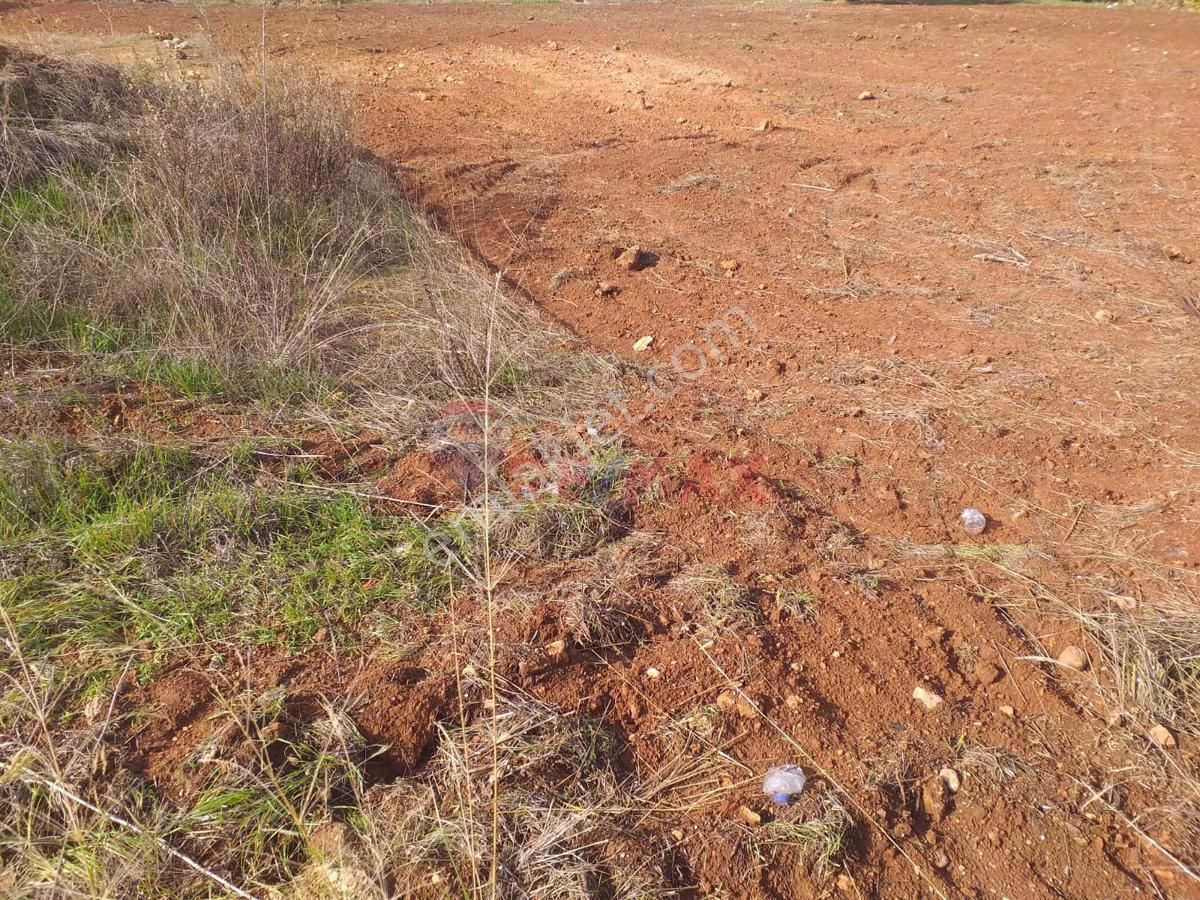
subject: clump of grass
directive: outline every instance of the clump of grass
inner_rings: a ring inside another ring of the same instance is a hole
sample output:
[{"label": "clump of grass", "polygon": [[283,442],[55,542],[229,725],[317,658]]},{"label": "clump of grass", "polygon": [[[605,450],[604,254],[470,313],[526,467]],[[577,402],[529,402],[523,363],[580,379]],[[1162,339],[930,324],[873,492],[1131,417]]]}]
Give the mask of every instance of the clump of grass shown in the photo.
[{"label": "clump of grass", "polygon": [[762,615],[750,592],[733,578],[725,566],[704,564],[692,567],[674,578],[669,585],[670,592],[682,600],[681,615],[709,631],[719,632],[724,629],[757,624]]},{"label": "clump of grass", "polygon": [[585,585],[567,584],[555,599],[560,603],[563,611],[563,624],[567,632],[579,646],[601,651],[623,647],[635,642],[644,634],[644,628],[630,612],[619,605],[613,599]]},{"label": "clump of grass", "polygon": [[1029,766],[1012,754],[1002,749],[976,745],[972,745],[961,752],[958,759],[959,765],[965,770],[984,775],[999,783],[1010,781],[1029,770]]},{"label": "clump of grass", "polygon": [[900,749],[895,752],[883,757],[865,760],[869,767],[863,778],[864,786],[878,793],[889,802],[902,807],[907,805],[907,795],[918,779],[913,770],[913,765],[904,749]]},{"label": "clump of grass", "polygon": [[1121,709],[1142,711],[1154,722],[1200,737],[1200,613],[1197,605],[1198,597],[1182,582],[1174,590],[1139,604],[1129,612],[1111,607],[1107,609],[1073,609],[1068,611],[1094,638],[1107,664],[1115,674],[1114,686]]},{"label": "clump of grass", "polygon": [[202,872],[186,864],[184,855],[172,849],[169,839],[178,822],[178,815],[162,802],[153,787],[123,767],[110,765],[110,735],[117,726],[112,708],[116,699],[110,683],[92,697],[69,723],[60,721],[57,712],[77,694],[80,680],[77,670],[27,655],[9,621],[0,616],[0,638],[6,652],[0,674],[0,859],[7,896],[33,896],[43,893],[79,896],[131,896],[153,886],[200,892],[214,884]]},{"label": "clump of grass", "polygon": [[837,864],[845,848],[846,841],[853,824],[851,817],[837,796],[832,791],[821,791],[808,795],[807,799],[796,806],[796,819],[781,819],[766,823],[755,835],[755,840],[760,846],[774,849],[787,848],[797,853],[803,862],[819,874],[827,873]]},{"label": "clump of grass", "polygon": [[[611,766],[614,738],[602,725],[504,690],[494,711],[486,711],[475,724],[442,730],[439,750],[420,783],[402,782],[369,796],[360,830],[367,842],[387,834],[386,844],[376,845],[384,864],[410,883],[442,884],[450,893],[472,896],[486,894],[491,883],[501,897],[540,896],[585,897],[619,876],[614,861],[604,859],[607,842],[636,832],[633,803]],[[621,864],[640,871],[646,859],[630,858]]]},{"label": "clump of grass", "polygon": [[626,461],[621,454],[606,454],[593,458],[584,458],[565,468],[557,479],[537,496],[530,498],[514,497],[502,498],[493,510],[491,542],[500,554],[513,558],[562,559],[589,555],[627,532],[630,524],[630,512],[625,492]]},{"label": "clump of grass", "polygon": [[225,871],[251,873],[259,880],[279,882],[295,875],[309,856],[307,838],[316,827],[352,814],[365,791],[363,768],[379,749],[369,746],[347,713],[328,703],[318,716],[308,722],[288,714],[278,691],[244,704],[234,699],[225,711],[226,723],[206,743],[196,761],[212,770],[206,784],[180,822],[193,844],[207,849],[206,856],[222,856]]},{"label": "clump of grass", "polygon": [[336,370],[343,354],[362,350],[356,297],[362,280],[406,261],[406,209],[377,172],[359,160],[349,136],[344,104],[330,91],[272,78],[262,84],[231,76],[202,91],[162,89],[136,123],[134,146],[104,169],[50,168],[33,188],[5,197],[7,291],[15,300],[49,310],[53,317],[71,313],[106,330],[111,322],[148,337],[142,342],[170,355],[207,362],[228,378],[280,371],[318,375]]},{"label": "clump of grass", "polygon": [[671,194],[689,190],[700,186],[719,187],[721,183],[717,176],[701,173],[695,173],[682,177],[657,189],[660,193]]},{"label": "clump of grass", "polygon": [[124,124],[143,102],[138,89],[114,67],[89,60],[60,60],[0,44],[0,117],[4,118],[0,134],[0,183],[10,187],[27,184],[49,170],[78,165],[96,167],[124,143]]},{"label": "clump of grass", "polygon": [[108,155],[45,152],[22,179],[8,178],[0,192],[0,340],[106,356],[107,368],[122,376],[153,380],[186,395],[234,394],[280,402],[350,390],[399,398],[405,410],[487,395],[513,405],[590,408],[585,397],[603,391],[612,368],[571,350],[570,342],[538,320],[536,313],[505,298],[498,283],[404,201],[399,187],[351,142],[347,99],[336,90],[292,73],[252,78],[227,70],[205,87],[135,89],[114,69],[62,64],[1,49],[15,74],[3,81],[11,101],[0,105],[0,145],[20,156],[38,122],[67,128],[78,116],[93,124],[120,121],[122,142]]},{"label": "clump of grass", "polygon": [[703,704],[669,715],[653,733],[654,748],[644,747],[639,755],[640,763],[637,782],[638,801],[646,812],[673,815],[700,810],[725,797],[747,778],[754,779],[754,771],[734,758],[726,749],[730,723],[729,716],[716,704]]},{"label": "clump of grass", "polygon": [[781,587],[776,589],[774,593],[774,601],[780,608],[785,610],[798,619],[815,619],[817,615],[817,601],[811,592],[794,588]]},{"label": "clump of grass", "polygon": [[308,491],[303,480],[256,485],[261,472],[242,461],[150,446],[98,456],[77,449],[17,445],[0,448],[5,464],[0,472],[0,540],[6,562],[0,573],[0,604],[24,648],[39,658],[66,658],[104,670],[112,667],[132,643],[160,654],[201,640],[300,647],[323,627],[352,644],[377,612],[437,609],[456,584],[471,579],[471,534],[459,527],[383,518],[357,497]]}]

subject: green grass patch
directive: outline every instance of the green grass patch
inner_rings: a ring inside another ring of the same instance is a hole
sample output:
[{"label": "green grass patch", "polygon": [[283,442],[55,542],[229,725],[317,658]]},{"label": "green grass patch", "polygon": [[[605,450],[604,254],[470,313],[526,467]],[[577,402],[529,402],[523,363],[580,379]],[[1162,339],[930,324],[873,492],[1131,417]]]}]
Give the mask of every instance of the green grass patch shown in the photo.
[{"label": "green grass patch", "polygon": [[377,613],[391,618],[439,608],[453,588],[469,577],[474,536],[470,529],[381,516],[357,497],[315,490],[296,472],[269,489],[256,484],[257,471],[242,448],[232,458],[213,460],[185,450],[148,447],[110,455],[80,454],[68,448],[26,444],[4,448],[0,458],[0,552],[10,563],[0,584],[0,602],[26,654],[109,670],[136,648],[142,658],[158,658],[185,645],[275,645],[300,649],[324,628],[343,646],[357,644]]}]

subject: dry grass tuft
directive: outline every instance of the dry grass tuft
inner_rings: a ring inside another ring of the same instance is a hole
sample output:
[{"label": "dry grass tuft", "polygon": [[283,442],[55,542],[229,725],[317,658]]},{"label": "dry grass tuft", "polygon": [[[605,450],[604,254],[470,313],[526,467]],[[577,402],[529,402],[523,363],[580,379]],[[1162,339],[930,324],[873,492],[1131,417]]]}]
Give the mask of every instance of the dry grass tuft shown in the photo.
[{"label": "dry grass tuft", "polygon": [[79,116],[95,127],[119,123],[123,140],[107,156],[43,151],[22,182],[9,177],[0,193],[0,336],[132,360],[125,369],[143,373],[169,359],[199,370],[193,381],[253,396],[328,395],[335,390],[373,396],[383,416],[428,411],[451,401],[490,396],[497,415],[593,406],[591,394],[608,390],[613,369],[575,351],[569,340],[545,326],[534,311],[504,297],[500,284],[404,201],[399,185],[351,142],[348,100],[337,90],[295,73],[253,78],[228,69],[205,87],[164,86],[135,92],[114,68],[60,63],[5,51],[15,60],[5,82],[9,104],[2,117],[4,153],[23,160],[47,139],[32,126],[63,130]]},{"label": "dry grass tuft", "polygon": [[810,867],[818,875],[826,874],[836,865],[843,854],[853,821],[845,807],[833,791],[815,789],[803,797],[801,801],[785,812],[786,816],[765,824],[754,836],[755,842],[762,848],[777,850],[787,848],[798,854],[802,862]]},{"label": "dry grass tuft", "polygon": [[78,166],[96,167],[124,143],[124,123],[140,104],[139,93],[117,68],[93,61],[55,59],[10,46],[0,45],[0,183],[9,187],[27,184],[48,171]]},{"label": "dry grass tuft", "polygon": [[972,745],[963,750],[958,758],[958,765],[964,770],[987,777],[998,783],[1004,783],[1012,780],[1029,770],[1029,766],[1011,753],[999,748]]},{"label": "dry grass tuft", "polygon": [[[662,865],[648,841],[618,869],[607,856],[607,845],[636,831],[633,802],[611,764],[614,736],[598,725],[527,697],[504,691],[494,711],[470,726],[442,730],[439,750],[422,782],[403,781],[368,796],[364,812],[369,823],[363,834],[390,835],[380,855],[387,867],[408,883],[442,884],[452,893],[471,897],[485,893],[492,865],[496,867],[498,896],[591,897],[597,890],[632,877],[656,893],[663,890]],[[494,832],[490,800],[494,786],[499,798]]]},{"label": "dry grass tuft", "polygon": [[148,350],[206,360],[225,374],[240,376],[285,371],[293,375],[335,372],[344,365],[344,354],[362,349],[358,295],[364,280],[406,260],[406,213],[379,172],[358,159],[346,126],[345,106],[337,95],[299,80],[269,80],[262,84],[232,74],[206,90],[162,89],[139,117],[129,119],[129,150],[104,168],[46,167],[39,183],[5,197],[8,252],[7,289],[17,301],[52,314],[68,311],[100,329],[145,332]]},{"label": "dry grass tuft", "polygon": [[678,614],[686,621],[692,621],[705,631],[719,633],[724,629],[757,624],[762,614],[748,589],[737,582],[730,571],[723,566],[706,564],[689,568],[672,580],[668,586],[671,593],[683,602]]}]

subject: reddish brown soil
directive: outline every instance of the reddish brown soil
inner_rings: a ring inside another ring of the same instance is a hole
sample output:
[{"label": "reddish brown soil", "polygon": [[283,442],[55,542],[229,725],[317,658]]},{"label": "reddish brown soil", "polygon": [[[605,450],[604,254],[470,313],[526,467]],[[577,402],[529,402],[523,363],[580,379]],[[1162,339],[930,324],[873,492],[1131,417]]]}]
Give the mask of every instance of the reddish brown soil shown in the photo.
[{"label": "reddish brown soil", "polygon": [[[1168,565],[1181,578],[1200,567],[1200,16],[1080,7],[857,6],[722,3],[271,8],[268,54],[286,65],[314,66],[352,87],[364,144],[393,165],[427,204],[518,290],[601,349],[695,377],[664,401],[649,389],[629,403],[644,415],[601,410],[681,482],[664,503],[641,505],[635,527],[652,535],[654,566],[624,574],[649,639],[626,658],[574,653],[566,663],[524,665],[513,678],[547,701],[603,717],[626,739],[631,754],[667,719],[712,701],[734,678],[768,715],[752,712],[730,752],[756,772],[799,756],[798,744],[859,802],[849,873],[866,896],[1193,895],[1185,877],[1089,797],[1138,747],[1107,725],[1083,678],[1065,679],[1021,658],[1030,653],[1012,624],[988,602],[982,586],[947,571],[937,560],[907,558],[896,545],[970,542],[955,518],[965,504],[986,510],[992,523],[977,545],[1037,545],[1068,561],[1070,576],[1115,583],[1136,578],[1138,559]],[[6,33],[212,32],[214,45],[250,57],[257,51],[258,10],[140,5],[45,4],[1,13]],[[681,847],[700,892],[723,888],[728,896],[804,896],[814,891],[799,872],[757,870],[743,852],[736,809],[759,802],[753,782],[685,822]],[[1031,764],[1037,773],[1005,786],[977,777],[939,818],[911,798],[883,798],[862,784],[871,760],[907,755],[921,778],[950,759],[957,742],[1002,748]],[[661,585],[684,565],[719,561],[756,592],[769,624],[708,647],[678,630]],[[423,668],[376,669],[363,727],[398,746],[400,773],[420,763],[449,687]],[[423,460],[404,462],[394,475],[413,499],[446,499]],[[788,616],[773,603],[775,584],[807,589],[817,599],[816,621]],[[513,638],[539,641],[573,637],[551,614],[513,622]],[[332,677],[324,663],[294,677],[305,689],[361,690],[363,675]],[[167,776],[175,727],[144,737],[152,769]],[[1053,651],[1084,639],[1059,625],[1024,619]],[[635,244],[658,257],[632,272],[613,252]],[[522,577],[543,579],[547,592],[574,575],[570,564]],[[1181,854],[1190,838],[1159,821],[1153,834]],[[927,713],[911,699],[923,683],[947,700]],[[739,308],[737,340],[710,326]],[[1035,577],[1063,575],[1065,562],[1030,563]],[[1127,809],[1163,800],[1130,791]],[[448,671],[436,653],[413,664]]]}]

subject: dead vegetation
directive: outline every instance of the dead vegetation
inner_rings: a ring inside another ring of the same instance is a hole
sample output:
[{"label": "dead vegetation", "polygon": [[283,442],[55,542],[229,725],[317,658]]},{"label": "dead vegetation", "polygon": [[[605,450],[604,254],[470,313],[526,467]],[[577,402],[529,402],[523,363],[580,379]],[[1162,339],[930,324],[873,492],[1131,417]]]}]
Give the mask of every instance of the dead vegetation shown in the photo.
[{"label": "dead vegetation", "polygon": [[184,386],[193,392],[237,393],[270,399],[373,393],[385,416],[487,393],[508,412],[554,407],[568,396],[582,404],[584,385],[601,390],[609,370],[578,353],[528,311],[501,297],[498,285],[402,200],[400,188],[350,140],[348,107],[342,94],[305,76],[251,78],[230,70],[205,87],[136,86],[114,68],[98,63],[64,63],[6,48],[4,129],[0,145],[9,173],[0,201],[4,293],[0,298],[0,325],[10,339],[35,337],[48,349],[101,352],[111,368]]},{"label": "dead vegetation", "polygon": [[[132,518],[147,498],[134,493],[70,533],[28,530],[29,519],[51,519],[68,463],[22,453],[0,498],[22,514],[0,522],[22,545],[6,560],[62,558],[78,545],[91,552],[88,588],[107,581],[98,605],[51,604],[51,592],[28,592],[25,568],[3,586],[12,661],[7,714],[18,738],[2,745],[0,794],[14,826],[0,830],[0,856],[23,888],[115,896],[145,889],[300,896],[430,894],[567,896],[668,894],[689,881],[656,817],[702,809],[755,780],[725,749],[731,716],[708,704],[669,713],[652,741],[663,753],[656,765],[629,772],[613,762],[621,739],[598,723],[527,696],[496,677],[531,647],[517,641],[489,655],[496,575],[485,571],[485,553],[509,573],[531,563],[567,564],[603,549],[632,527],[620,457],[588,461],[584,478],[532,500],[486,497],[451,516],[351,549],[350,581],[368,585],[369,633],[398,659],[413,656],[407,612],[374,604],[385,588],[433,605],[449,596],[468,603],[462,622],[473,647],[456,709],[440,723],[436,754],[417,775],[371,784],[364,774],[375,754],[341,700],[300,716],[278,695],[230,701],[218,730],[188,760],[199,791],[183,806],[164,805],[149,786],[113,772],[106,736],[119,724],[122,666],[152,675],[161,651],[229,640],[221,631],[170,631],[197,624],[193,609],[151,606],[126,580],[131,568],[172,563],[159,546],[187,516]],[[501,285],[400,203],[386,177],[348,147],[339,96],[323,92],[320,109],[309,108],[294,84],[227,82],[213,92],[175,95],[121,85],[137,103],[96,111],[62,101],[67,127],[13,115],[2,152],[24,186],[5,195],[6,259],[0,293],[7,343],[54,352],[56,360],[102,357],[117,371],[201,395],[320,400],[327,422],[345,414],[336,398],[349,390],[373,423],[401,433],[416,416],[448,400],[487,397],[487,415],[534,418],[585,399],[589,376],[610,372],[506,299]],[[1195,594],[1186,573],[1159,571],[1153,591],[1129,558],[1102,557],[1134,575],[1084,598],[1046,575],[1069,552],[1053,545],[904,543],[888,548],[897,559],[844,573],[868,604],[886,598],[887,565],[921,568],[922,578],[955,577],[1016,614],[1025,603],[1058,611],[1082,625],[1092,657],[1116,675],[1102,682],[1107,711],[1159,763],[1178,806],[1153,812],[1143,824],[1194,819],[1194,773],[1165,755],[1153,726],[1193,739],[1197,728]],[[860,415],[922,448],[941,450],[961,422],[989,433],[1036,420],[1074,427],[1083,414],[1046,412],[1039,401],[1054,388],[1048,376],[1028,372],[952,386],[942,372],[896,358],[835,363],[831,383],[854,392]],[[658,627],[613,578],[595,578],[551,597],[569,637],[554,652],[625,653]],[[798,859],[821,874],[839,865],[853,826],[839,794],[817,790],[803,807],[740,838],[771,865]],[[663,585],[680,619],[705,637],[744,636],[761,624],[758,595],[726,568],[698,565]],[[308,639],[326,630],[338,651],[359,635],[341,606],[293,601],[291,580],[278,581],[293,621],[262,623],[255,640]],[[288,513],[263,500],[272,515],[242,532],[225,520],[177,555],[254,553]],[[1025,769],[1004,751],[972,746],[958,756],[963,769],[1003,783]],[[829,266],[844,283],[814,293],[867,300],[884,288],[843,259]],[[1031,260],[1007,244],[977,243],[989,267],[1026,271]],[[1154,509],[1089,508],[1083,518],[1120,530]],[[878,787],[904,795],[916,778],[901,761],[880,767]],[[811,620],[817,603],[808,592],[780,589],[774,605]],[[75,669],[79,633],[106,657],[103,674]],[[378,522],[322,505],[315,514],[377,534]],[[379,586],[375,567],[395,543],[402,577]],[[1017,317],[1018,307],[993,304],[966,313],[989,324]],[[663,194],[721,185],[702,173],[659,188]],[[831,570],[849,545],[862,557],[859,534],[827,546]],[[853,456],[824,456],[821,472],[858,469]],[[180,477],[206,487],[207,457]],[[1093,801],[1119,803],[1120,785],[1100,785]],[[308,561],[286,553],[284,571],[311,575]],[[554,276],[552,291],[588,273],[572,267]],[[167,248],[163,266],[146,264],[149,249]],[[256,118],[260,95],[281,103]],[[171,193],[184,177],[202,189]],[[72,640],[46,644],[46,634],[61,631]],[[299,490],[330,488],[301,477]],[[48,247],[44,260],[21,251]]]},{"label": "dead vegetation", "polygon": [[[563,559],[589,555],[626,532],[629,516],[619,452],[581,463],[543,496],[493,497],[442,516],[384,516],[351,484],[331,485],[305,454],[247,434],[244,442],[54,434],[5,434],[0,445],[0,608],[4,649],[0,755],[0,871],[6,891],[107,897],[137,893],[323,896],[395,895],[398,878],[417,876],[431,893],[501,884],[513,895],[588,896],[598,889],[649,896],[667,883],[663,851],[648,840],[637,864],[613,865],[603,840],[627,840],[638,826],[602,727],[514,693],[484,710],[479,683],[464,684],[458,718],[444,724],[437,754],[420,778],[371,787],[374,758],[386,748],[366,741],[355,722],[353,697],[298,703],[287,691],[236,692],[219,702],[209,734],[188,753],[171,798],[123,764],[123,735],[144,726],[122,696],[180,655],[205,653],[216,670],[252,647],[382,646],[385,657],[421,630],[413,622],[475,589],[494,613],[486,560]],[[611,370],[507,298],[500,285],[402,200],[398,186],[350,141],[343,97],[302,78],[225,76],[204,88],[132,84],[124,73],[98,63],[63,63],[4,47],[0,211],[0,338],[13,353],[54,360],[56,379],[105,377],[175,396],[208,398],[353,433],[365,420],[392,431],[413,430],[452,400],[464,409],[459,428],[487,436],[489,420],[514,424],[589,406],[592,392],[608,392]],[[604,643],[635,638],[628,620],[589,605],[574,610],[582,639]],[[342,423],[347,394],[358,401],[358,424]]]},{"label": "dead vegetation", "polygon": [[32,183],[47,171],[80,167],[93,169],[123,146],[129,117],[137,112],[142,102],[141,94],[115,67],[84,60],[67,61],[0,45],[0,181],[9,187]]}]

